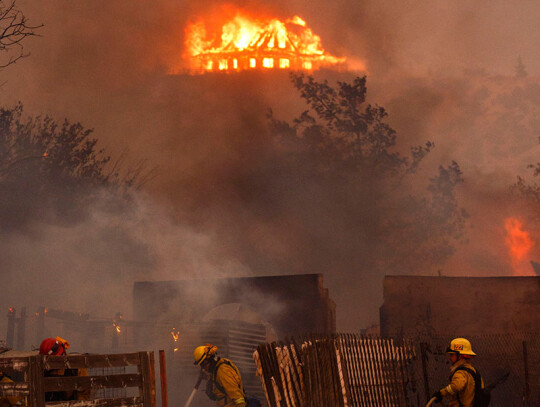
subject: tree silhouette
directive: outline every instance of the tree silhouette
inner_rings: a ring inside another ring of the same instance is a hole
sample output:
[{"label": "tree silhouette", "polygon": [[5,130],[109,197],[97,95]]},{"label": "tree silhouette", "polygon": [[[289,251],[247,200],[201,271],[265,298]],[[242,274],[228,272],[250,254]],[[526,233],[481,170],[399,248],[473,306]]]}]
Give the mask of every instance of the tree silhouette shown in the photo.
[{"label": "tree silhouette", "polygon": [[[356,227],[358,236],[365,236],[357,241],[358,249],[367,253],[361,266],[388,272],[435,271],[453,254],[455,243],[462,239],[467,215],[459,205],[455,196],[455,189],[463,180],[459,165],[454,161],[448,166],[440,166],[438,173],[430,178],[424,188],[419,187],[425,178],[419,172],[421,162],[434,146],[432,142],[411,147],[407,156],[397,150],[397,133],[386,123],[387,113],[385,108],[366,103],[366,78],[356,78],[352,83],[338,82],[336,87],[330,86],[327,81],[319,82],[310,76],[293,74],[292,79],[302,98],[306,101],[308,109],[290,123],[275,118],[271,111],[269,116],[272,133],[286,153],[289,163],[290,177],[296,177],[299,185],[310,185],[310,189],[327,197],[317,196],[314,200],[335,200],[336,216],[344,216],[340,208],[345,206],[351,227]],[[344,205],[347,201],[354,202],[357,206]]]},{"label": "tree silhouette", "polygon": [[13,108],[0,108],[0,198],[3,204],[0,208],[0,226],[8,224],[16,227],[33,219],[46,219],[52,216],[58,221],[75,220],[88,210],[98,197],[103,204],[104,199],[128,198],[125,193],[132,187],[139,187],[154,174],[141,163],[133,168],[124,169],[122,157],[113,163],[103,149],[97,147],[98,140],[92,137],[93,131],[85,128],[79,123],[72,123],[66,120],[60,124],[49,116],[23,118],[23,106],[20,104]]}]

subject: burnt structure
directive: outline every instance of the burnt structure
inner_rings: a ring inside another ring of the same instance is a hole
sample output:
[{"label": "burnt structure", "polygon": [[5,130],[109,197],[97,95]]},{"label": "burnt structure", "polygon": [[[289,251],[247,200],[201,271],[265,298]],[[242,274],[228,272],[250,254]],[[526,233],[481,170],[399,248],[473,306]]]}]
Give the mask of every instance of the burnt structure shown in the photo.
[{"label": "burnt structure", "polygon": [[449,337],[458,336],[510,333],[514,332],[531,333],[540,332],[540,277],[435,277],[413,276],[386,276],[384,280],[383,293],[384,302],[380,310],[381,336],[416,336],[445,334]]},{"label": "burnt structure", "polygon": [[225,304],[240,303],[260,316],[261,320],[268,322],[279,337],[301,335],[308,333],[334,333],[336,329],[335,304],[329,297],[328,290],[323,287],[322,274],[306,274],[304,275],[293,275],[174,281],[147,282],[136,282],[133,289],[134,311],[137,319],[142,321],[175,320],[184,323],[192,323],[200,321],[202,317],[215,308]]}]

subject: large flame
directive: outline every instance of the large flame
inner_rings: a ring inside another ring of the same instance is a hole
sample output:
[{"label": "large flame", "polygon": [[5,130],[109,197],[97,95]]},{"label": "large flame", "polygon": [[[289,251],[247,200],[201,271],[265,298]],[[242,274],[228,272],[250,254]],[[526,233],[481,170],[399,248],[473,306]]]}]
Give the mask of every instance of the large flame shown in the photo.
[{"label": "large flame", "polygon": [[189,24],[186,28],[186,57],[193,72],[220,71],[235,71],[259,69],[286,69],[311,71],[324,66],[344,65],[346,58],[340,58],[327,54],[321,44],[321,39],[309,28],[304,20],[297,16],[284,21],[274,18],[263,19],[250,17],[238,12],[235,17],[223,23],[220,28],[220,38],[214,38],[208,33],[206,22],[202,20]]},{"label": "large flame", "polygon": [[534,275],[531,269],[528,256],[535,243],[528,232],[523,229],[523,223],[516,218],[510,217],[505,220],[506,237],[505,241],[508,248],[514,275],[523,276]]}]

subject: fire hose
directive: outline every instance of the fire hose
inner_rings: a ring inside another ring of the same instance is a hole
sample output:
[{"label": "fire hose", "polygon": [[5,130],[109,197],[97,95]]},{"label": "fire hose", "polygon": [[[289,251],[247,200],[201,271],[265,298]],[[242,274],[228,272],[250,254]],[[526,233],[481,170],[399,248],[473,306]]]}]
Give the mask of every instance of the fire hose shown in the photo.
[{"label": "fire hose", "polygon": [[201,383],[203,378],[201,373],[198,379],[184,407],[188,407],[190,406],[197,391]]},{"label": "fire hose", "polygon": [[431,406],[436,402],[437,398],[435,397],[434,397],[431,399],[430,400],[426,406],[426,407],[430,407]]}]

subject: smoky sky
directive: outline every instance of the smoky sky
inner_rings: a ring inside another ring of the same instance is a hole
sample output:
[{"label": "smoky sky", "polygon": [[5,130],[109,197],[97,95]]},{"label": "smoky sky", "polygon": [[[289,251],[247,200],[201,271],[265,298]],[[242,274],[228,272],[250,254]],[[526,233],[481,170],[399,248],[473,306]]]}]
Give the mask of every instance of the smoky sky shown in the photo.
[{"label": "smoky sky", "polygon": [[[323,273],[331,295],[337,302],[338,328],[351,331],[377,321],[377,310],[381,303],[382,277],[360,269],[351,281],[350,273],[360,255],[357,245],[331,240],[327,236],[352,237],[357,235],[344,218],[324,219],[328,202],[310,198],[310,190],[297,195],[298,186],[280,179],[263,163],[272,162],[273,147],[267,136],[266,110],[271,107],[277,117],[290,120],[306,108],[285,73],[194,76],[168,73],[182,68],[185,23],[207,15],[214,18],[235,8],[286,18],[299,14],[322,39],[323,47],[332,54],[363,62],[367,68],[369,101],[387,107],[390,123],[399,133],[398,149],[434,140],[436,148],[422,166],[427,178],[438,165],[458,161],[466,179],[458,195],[471,217],[467,243],[441,271],[449,275],[508,275],[512,272],[505,255],[502,219],[518,212],[507,190],[537,157],[540,56],[538,52],[540,5],[535,1],[343,1],[232,1],[226,4],[216,1],[66,0],[18,1],[31,23],[44,24],[39,37],[29,39],[24,47],[31,55],[1,72],[0,98],[5,106],[21,101],[28,115],[49,114],[61,120],[65,117],[94,129],[99,142],[112,156],[125,154],[130,164],[144,160],[158,175],[144,186],[132,212],[119,216],[96,208],[93,214],[67,231],[52,225],[36,225],[40,233],[9,235],[3,265],[18,287],[29,287],[28,292],[14,290],[10,302],[51,303],[85,312],[96,302],[92,290],[105,283],[107,298],[113,298],[114,286],[129,287],[134,280],[256,274]],[[318,79],[349,80],[364,72],[323,72],[315,73]],[[525,80],[513,77],[520,56],[529,74]],[[33,283],[46,274],[47,291]],[[298,204],[312,203],[311,211],[298,212]],[[421,274],[435,274],[438,270],[417,270]],[[115,312],[123,303],[114,297]],[[106,315],[108,307],[101,306],[99,312]]]}]

